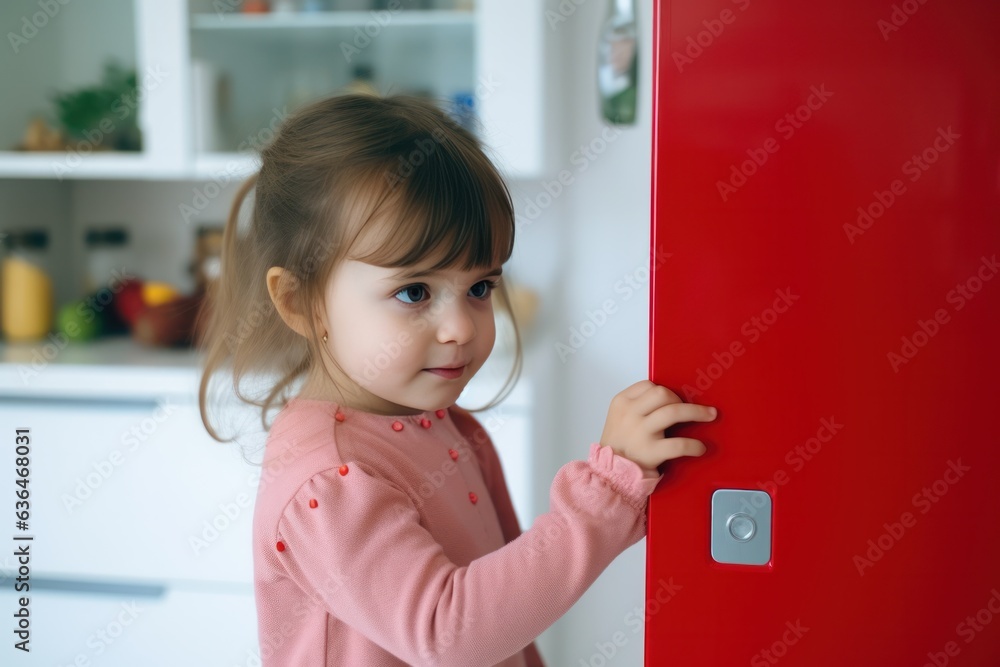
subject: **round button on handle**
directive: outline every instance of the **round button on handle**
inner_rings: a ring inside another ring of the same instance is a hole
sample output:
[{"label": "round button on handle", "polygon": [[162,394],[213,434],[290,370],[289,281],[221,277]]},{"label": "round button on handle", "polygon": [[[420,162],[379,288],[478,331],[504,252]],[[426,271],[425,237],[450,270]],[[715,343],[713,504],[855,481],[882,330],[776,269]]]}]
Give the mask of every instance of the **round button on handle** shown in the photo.
[{"label": "round button on handle", "polygon": [[751,516],[742,512],[738,512],[731,515],[727,520],[727,528],[731,536],[738,541],[745,542],[753,538],[756,532],[756,524]]}]

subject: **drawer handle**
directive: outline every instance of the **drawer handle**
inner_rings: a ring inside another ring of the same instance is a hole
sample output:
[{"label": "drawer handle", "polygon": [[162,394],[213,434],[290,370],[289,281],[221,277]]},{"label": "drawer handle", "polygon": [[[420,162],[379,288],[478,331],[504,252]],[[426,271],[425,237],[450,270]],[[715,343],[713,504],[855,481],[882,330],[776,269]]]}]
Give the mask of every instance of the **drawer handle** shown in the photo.
[{"label": "drawer handle", "polygon": [[162,406],[162,401],[145,398],[135,398],[123,397],[119,398],[101,397],[45,395],[27,396],[16,396],[4,395],[0,389],[0,401],[5,404],[13,405],[40,406],[73,409],[98,409],[102,408],[125,409],[140,411],[152,411]]},{"label": "drawer handle", "polygon": [[[110,595],[114,596],[158,598],[166,594],[167,587],[163,585],[151,584],[120,583],[105,581],[88,581],[73,579],[63,579],[33,576],[30,581],[31,591],[45,590],[76,593]],[[2,571],[0,575],[0,581],[6,581],[15,577],[17,573]]]}]

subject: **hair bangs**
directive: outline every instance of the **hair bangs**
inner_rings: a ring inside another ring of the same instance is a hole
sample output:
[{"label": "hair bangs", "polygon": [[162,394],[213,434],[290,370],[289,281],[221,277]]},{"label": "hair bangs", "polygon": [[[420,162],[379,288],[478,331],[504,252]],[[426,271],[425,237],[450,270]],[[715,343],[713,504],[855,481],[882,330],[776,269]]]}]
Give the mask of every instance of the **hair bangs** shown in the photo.
[{"label": "hair bangs", "polygon": [[352,259],[384,267],[425,266],[429,271],[457,267],[463,270],[500,266],[511,257],[514,241],[514,213],[509,192],[498,172],[477,152],[465,147],[425,137],[411,139],[397,148],[392,162],[382,164],[364,179],[373,187],[382,183],[378,199],[356,237],[359,242],[351,245],[364,249],[350,254]]}]

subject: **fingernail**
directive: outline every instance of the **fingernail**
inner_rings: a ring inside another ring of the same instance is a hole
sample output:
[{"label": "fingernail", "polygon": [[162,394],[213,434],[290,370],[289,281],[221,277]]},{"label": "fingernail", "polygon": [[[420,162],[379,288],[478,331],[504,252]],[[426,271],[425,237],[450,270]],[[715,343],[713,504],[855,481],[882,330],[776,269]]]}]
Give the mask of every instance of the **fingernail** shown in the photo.
[{"label": "fingernail", "polygon": [[713,417],[717,416],[717,408],[713,407],[711,407],[710,410],[711,410],[711,414]]}]

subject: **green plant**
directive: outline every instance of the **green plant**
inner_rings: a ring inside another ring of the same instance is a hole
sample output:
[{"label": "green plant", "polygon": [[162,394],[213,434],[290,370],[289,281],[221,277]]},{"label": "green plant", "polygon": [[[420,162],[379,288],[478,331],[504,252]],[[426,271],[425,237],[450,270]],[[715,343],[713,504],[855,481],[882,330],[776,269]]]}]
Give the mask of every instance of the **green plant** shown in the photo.
[{"label": "green plant", "polygon": [[138,111],[137,88],[137,79],[135,70],[126,69],[113,60],[105,63],[103,77],[99,84],[68,92],[56,93],[53,98],[59,123],[69,137],[90,143],[98,147],[120,150],[141,150],[141,139],[136,119]]}]

